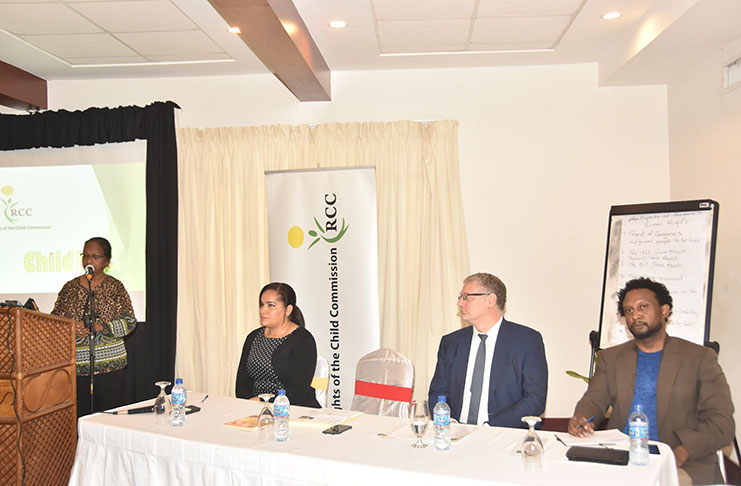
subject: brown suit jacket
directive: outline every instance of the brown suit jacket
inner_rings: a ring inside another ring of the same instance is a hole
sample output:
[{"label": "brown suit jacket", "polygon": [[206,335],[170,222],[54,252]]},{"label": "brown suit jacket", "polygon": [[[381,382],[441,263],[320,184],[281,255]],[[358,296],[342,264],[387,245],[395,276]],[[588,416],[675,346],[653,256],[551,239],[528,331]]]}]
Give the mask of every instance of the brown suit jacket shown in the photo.
[{"label": "brown suit jacket", "polygon": [[[734,409],[727,381],[717,361],[716,353],[709,348],[692,343],[682,339],[668,336],[664,346],[657,381],[657,413],[659,440],[674,448],[682,443],[689,453],[689,460],[682,466],[696,484],[722,483],[716,451],[732,442],[735,431],[733,416]],[[629,416],[634,391],[637,361],[637,347],[632,340],[623,344],[599,351],[595,372],[586,392],[576,406],[574,414],[587,418],[595,416],[594,424],[601,422],[609,406],[613,407],[609,423],[610,428],[623,429]]]}]

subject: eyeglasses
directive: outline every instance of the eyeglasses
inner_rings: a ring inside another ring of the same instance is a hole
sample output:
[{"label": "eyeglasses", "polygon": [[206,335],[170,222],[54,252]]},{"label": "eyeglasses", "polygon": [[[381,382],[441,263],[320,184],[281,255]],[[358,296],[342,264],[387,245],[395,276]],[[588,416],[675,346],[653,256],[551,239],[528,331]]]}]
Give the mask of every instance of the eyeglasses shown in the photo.
[{"label": "eyeglasses", "polygon": [[480,296],[486,296],[492,294],[489,292],[485,292],[487,293],[462,293],[458,295],[458,300],[462,300],[468,302],[471,297]]},{"label": "eyeglasses", "polygon": [[89,258],[94,260],[97,261],[105,258],[105,255],[93,255],[85,253],[81,253],[80,256],[83,258]]}]

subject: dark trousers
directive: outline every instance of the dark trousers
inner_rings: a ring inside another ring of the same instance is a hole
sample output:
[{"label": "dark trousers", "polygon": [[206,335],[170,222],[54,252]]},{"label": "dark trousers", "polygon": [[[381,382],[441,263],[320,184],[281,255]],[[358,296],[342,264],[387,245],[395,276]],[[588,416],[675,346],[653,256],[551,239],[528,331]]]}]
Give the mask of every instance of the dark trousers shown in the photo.
[{"label": "dark trousers", "polygon": [[[95,405],[94,412],[99,412],[124,405],[124,369],[106,373],[96,374],[94,378],[94,385]],[[77,375],[77,418],[92,413],[90,409],[90,377]]]}]

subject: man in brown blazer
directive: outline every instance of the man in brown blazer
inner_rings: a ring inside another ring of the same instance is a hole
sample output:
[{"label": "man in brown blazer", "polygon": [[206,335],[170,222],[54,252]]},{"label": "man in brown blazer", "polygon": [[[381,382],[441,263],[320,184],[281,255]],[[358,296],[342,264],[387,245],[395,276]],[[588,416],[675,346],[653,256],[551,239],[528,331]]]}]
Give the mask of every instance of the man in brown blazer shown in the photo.
[{"label": "man in brown blazer", "polygon": [[[672,311],[672,298],[664,285],[646,278],[628,281],[618,294],[618,310],[635,339],[599,352],[595,373],[585,394],[577,404],[573,416],[569,422],[569,431],[572,435],[585,436],[593,432],[594,425],[601,422],[609,406],[613,406],[608,427],[627,431],[626,423],[634,406],[640,402],[655,425],[649,438],[666,443],[673,449],[677,465],[687,473],[695,484],[714,484],[723,482],[718,463],[716,451],[732,442],[735,428],[730,390],[713,350],[666,334],[666,323]],[[590,423],[585,417],[595,417]]]}]

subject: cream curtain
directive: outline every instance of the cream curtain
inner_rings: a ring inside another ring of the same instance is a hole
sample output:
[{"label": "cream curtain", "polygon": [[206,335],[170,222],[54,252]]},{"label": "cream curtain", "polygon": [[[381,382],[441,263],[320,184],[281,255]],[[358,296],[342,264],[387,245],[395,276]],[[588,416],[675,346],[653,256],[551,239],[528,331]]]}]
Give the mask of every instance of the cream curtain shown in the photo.
[{"label": "cream curtain", "polygon": [[178,129],[180,208],[179,214],[178,323],[176,371],[190,388],[214,394],[233,396],[237,365],[245,336],[258,325],[258,292],[269,280],[264,171],[275,170],[353,166],[376,166],[377,188],[381,346],[396,349],[414,361],[416,371],[415,396],[425,396],[434,367],[440,336],[459,327],[455,298],[469,269],[458,165],[458,122],[446,121],[423,123],[405,121],[386,123],[351,123],[310,126],[284,126],[201,129]]}]

